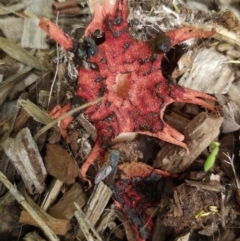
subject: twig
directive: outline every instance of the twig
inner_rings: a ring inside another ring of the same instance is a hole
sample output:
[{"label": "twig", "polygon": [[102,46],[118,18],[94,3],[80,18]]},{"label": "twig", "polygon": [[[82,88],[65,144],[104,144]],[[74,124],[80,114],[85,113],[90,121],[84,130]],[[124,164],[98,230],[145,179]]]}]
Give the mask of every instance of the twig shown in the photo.
[{"label": "twig", "polygon": [[234,175],[236,183],[238,189],[240,189],[240,182],[238,177],[236,173],[236,170],[234,164],[234,153],[231,158],[230,154],[228,152],[226,153],[223,152],[223,154],[227,157],[229,161],[227,161],[225,160],[226,163],[230,165],[231,165]]},{"label": "twig", "polygon": [[[49,106],[53,90],[53,88],[55,84],[57,77],[59,66],[59,51],[58,47],[59,45],[60,44],[56,43],[57,60],[56,68],[52,84],[50,90],[49,98],[48,101],[47,108],[48,110]],[[57,12],[56,24],[57,24],[59,15]],[[60,92],[60,85],[58,85],[58,93]],[[57,103],[59,103],[59,95],[58,95],[58,99]],[[61,83],[60,81],[59,79],[59,83]]]},{"label": "twig", "polygon": [[104,97],[100,97],[95,100],[82,105],[76,108],[75,108],[61,116],[57,119],[52,121],[52,122],[48,124],[39,130],[37,134],[34,136],[34,140],[37,140],[39,136],[51,128],[60,121],[71,115],[73,115],[75,113],[99,102],[104,99],[102,98]]},{"label": "twig", "polygon": [[0,170],[0,180],[14,197],[27,211],[35,221],[36,221],[50,241],[59,241],[59,239],[58,237],[46,224],[39,216],[35,211],[28,203],[26,200],[20,193],[17,189],[17,188],[12,185],[12,184],[2,172]]}]

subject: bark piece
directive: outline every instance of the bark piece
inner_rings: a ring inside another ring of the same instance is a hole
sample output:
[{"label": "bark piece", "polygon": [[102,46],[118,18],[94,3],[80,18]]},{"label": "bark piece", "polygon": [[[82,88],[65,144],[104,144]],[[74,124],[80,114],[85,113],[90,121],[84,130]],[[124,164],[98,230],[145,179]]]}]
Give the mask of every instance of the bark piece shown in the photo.
[{"label": "bark piece", "polygon": [[186,127],[186,126],[190,121],[190,120],[178,113],[172,112],[168,115],[165,115],[165,117],[166,123],[173,127],[180,132],[183,132],[185,127]]},{"label": "bark piece", "polygon": [[87,201],[87,197],[80,184],[76,183],[69,189],[71,190],[67,191],[59,201],[58,203],[53,206],[49,209],[49,214],[53,216],[53,217],[65,219],[71,219],[74,215],[74,213],[77,209],[75,205],[73,204],[75,203],[80,207],[82,208],[86,203]]},{"label": "bark piece", "polygon": [[[26,192],[26,191],[24,188],[25,195],[25,197],[22,195],[21,194],[17,189],[16,187],[12,185],[12,184],[1,171],[0,174],[0,181],[8,188],[9,192],[27,211],[29,215],[41,228],[50,241],[58,241],[59,239],[55,234],[43,220],[39,215],[36,210],[38,208],[33,208],[34,204],[32,205],[31,206],[29,202],[34,203],[31,198],[30,198]],[[26,201],[26,197],[28,197],[28,202]],[[20,185],[20,187],[22,186],[24,185]],[[35,206],[37,206],[36,203]]]},{"label": "bark piece", "polygon": [[79,169],[76,163],[72,158],[68,152],[59,145],[53,144],[47,144],[47,152],[45,158],[45,163],[48,173],[65,183],[70,184],[74,183],[75,179],[78,175],[79,171],[78,172]]},{"label": "bark piece", "polygon": [[[0,169],[6,176],[11,182],[14,182],[17,174],[16,170],[9,159],[3,151],[2,149],[0,152]],[[0,197],[2,197],[6,192],[6,187],[0,181]],[[1,234],[1,229],[0,232]]]},{"label": "bark piece", "polygon": [[56,200],[60,192],[63,185],[63,182],[54,178],[51,183],[49,187],[48,186],[48,191],[42,203],[41,208],[46,211]]},{"label": "bark piece", "polygon": [[8,138],[4,141],[2,145],[4,150],[6,154],[20,174],[27,189],[31,194],[40,193],[43,191],[45,186],[44,181],[47,174],[46,170],[44,166],[42,158],[39,152],[36,144],[33,139],[29,129],[28,128],[24,128],[17,134],[16,138]]},{"label": "bark piece", "polygon": [[[23,24],[24,20],[22,18],[10,17],[6,17],[8,18],[0,19],[0,28],[6,37],[6,38],[11,40],[17,43],[18,42],[21,40],[23,29]],[[3,9],[0,9],[0,13],[1,11]]]},{"label": "bark piece", "polygon": [[230,100],[224,95],[218,95],[216,96],[220,103],[222,107],[221,111],[223,116],[223,122],[221,128],[221,129],[223,133],[230,133],[240,129],[240,113],[239,108],[235,102]]},{"label": "bark piece", "polygon": [[239,108],[240,106],[240,100],[239,96],[240,90],[240,81],[237,81],[231,84],[228,92],[229,98],[231,100],[235,102],[238,106]]},{"label": "bark piece", "polygon": [[136,237],[132,226],[129,221],[125,215],[119,212],[118,215],[118,217],[121,221],[123,225],[124,231],[125,229],[126,236],[128,241],[135,241],[136,239]]},{"label": "bark piece", "polygon": [[30,67],[26,67],[13,76],[11,76],[4,81],[4,82],[0,84],[0,106],[4,101],[5,99],[8,95],[14,86],[15,85],[19,82],[20,79],[30,71],[31,71],[32,68]]},{"label": "bark piece", "polygon": [[[87,241],[94,241],[94,240],[98,241],[102,241],[101,237],[98,234],[93,226],[89,221],[84,214],[84,213],[81,208],[76,205],[76,206],[78,210],[74,213],[77,220],[84,236]],[[93,238],[93,236],[94,235],[97,238]],[[93,235],[90,232],[91,229]]]},{"label": "bark piece", "polygon": [[97,221],[98,221],[108,202],[112,195],[112,192],[104,183],[100,182],[94,189],[92,194],[88,201],[85,211],[86,217],[92,225],[95,225]]},{"label": "bark piece", "polygon": [[186,87],[190,88],[207,93],[214,94],[222,94],[227,93],[230,85],[234,79],[234,73],[231,68],[227,62],[228,61],[227,57],[213,50],[209,49],[201,49],[196,55],[194,60],[193,65],[191,70],[185,72],[185,73],[181,78],[179,82],[180,85]]},{"label": "bark piece", "polygon": [[224,119],[222,126],[222,132],[225,133],[230,133],[236,131],[240,129],[240,125],[237,122],[235,118],[234,112],[238,114],[239,116],[239,109],[235,103],[231,101],[230,101],[225,105],[223,106],[222,111]]},{"label": "bark piece", "polygon": [[46,239],[44,239],[39,235],[35,232],[31,232],[31,233],[26,234],[23,239],[25,241],[46,241]]},{"label": "bark piece", "polygon": [[[82,13],[82,9],[78,6],[74,6],[76,7],[63,8],[58,10],[54,9],[53,10],[54,15],[58,15],[56,14],[63,15],[77,15]],[[66,2],[68,2],[67,0]]]},{"label": "bark piece", "polygon": [[95,141],[97,137],[97,133],[95,128],[86,118],[83,114],[80,114],[77,118],[77,119],[82,126],[87,132],[91,137],[92,140]]},{"label": "bark piece", "polygon": [[[101,217],[101,218],[97,224],[97,228],[96,229],[98,233],[102,234],[107,229],[109,230],[112,235],[110,236],[115,236],[118,240],[123,240],[125,235],[126,235],[128,241],[134,241],[136,240],[134,232],[130,223],[125,214],[116,210],[116,206],[113,204],[112,206],[107,209],[106,209]],[[119,220],[122,224],[124,229],[123,230],[121,226],[119,226],[117,220]]]},{"label": "bark piece", "polygon": [[24,22],[24,26],[23,31],[21,42],[21,46],[25,48],[47,49],[49,49],[49,45],[45,43],[46,35],[38,26],[39,20],[38,18],[25,18]]},{"label": "bark piece", "polygon": [[[4,239],[4,235],[2,238],[2,234],[6,233],[10,233],[16,230],[16,226],[20,226],[21,224],[17,222],[16,217],[18,217],[20,212],[21,208],[20,206],[16,205],[15,198],[9,193],[11,192],[5,192],[5,193],[4,197],[1,193],[0,202],[0,224],[1,222],[0,229],[0,235],[2,240],[6,240],[8,238]],[[4,185],[5,184],[1,182],[1,184],[3,184]]]},{"label": "bark piece", "polygon": [[166,144],[160,151],[157,156],[154,162],[154,168],[159,168],[163,170],[168,171],[171,173],[178,173],[184,171],[197,157],[210,143],[214,138],[218,136],[220,127],[223,120],[223,118],[214,114],[210,114],[203,112],[198,115],[186,126],[185,131],[186,135],[186,140],[189,150],[190,155],[185,155],[186,151],[180,147],[174,146],[170,144]]},{"label": "bark piece", "polygon": [[2,64],[0,66],[0,74],[3,75],[4,78],[7,78],[8,76],[16,74],[19,71],[20,67],[20,63],[15,61],[15,60],[10,57],[11,56],[6,55],[2,60]]},{"label": "bark piece", "polygon": [[[53,219],[46,218],[43,216],[41,216],[41,217],[54,233],[58,235],[65,235],[69,229],[70,223],[68,220],[59,219],[51,218]],[[32,225],[38,227],[40,226],[37,223],[26,211],[22,211],[20,217],[19,222],[26,224]]]},{"label": "bark piece", "polygon": [[213,192],[219,192],[223,191],[223,188],[221,184],[217,181],[202,182],[187,180],[185,180],[188,185],[194,187],[195,187],[199,190],[205,190]]},{"label": "bark piece", "polygon": [[23,91],[29,86],[34,83],[39,79],[39,76],[33,73],[30,74],[30,75],[17,84],[9,94],[8,98],[11,99],[16,99],[17,94]]},{"label": "bark piece", "polygon": [[[22,3],[17,3],[19,4],[12,5],[8,7],[1,8],[0,11],[0,15],[8,15],[9,13],[16,12],[20,10],[25,8],[26,6],[26,4]],[[9,1],[6,2],[9,4]]]},{"label": "bark piece", "polygon": [[58,219],[54,218],[43,210],[43,209],[38,206],[28,194],[22,184],[19,188],[23,196],[22,196],[32,211],[30,213],[28,209],[22,211],[19,218],[19,222],[28,224],[39,227],[44,230],[44,229],[48,230],[47,229],[51,230],[51,232],[53,232],[55,237],[57,237],[56,234],[62,235],[66,234],[70,226],[70,221],[68,220],[62,219]]},{"label": "bark piece", "polygon": [[19,132],[23,127],[26,123],[30,117],[29,113],[24,109],[20,109],[19,114],[14,124],[13,129],[14,132]]},{"label": "bark piece", "polygon": [[19,108],[17,105],[16,101],[6,101],[1,105],[0,106],[0,150],[2,149],[1,147],[1,143],[7,138],[8,138],[13,128],[14,123],[15,123]]},{"label": "bark piece", "polygon": [[54,17],[52,13],[52,5],[54,1],[55,0],[47,0],[35,1],[33,5],[31,0],[23,0],[23,3],[27,5],[27,8],[26,6],[25,11],[29,12],[40,18],[41,17],[47,17],[51,18]]},{"label": "bark piece", "polygon": [[[84,217],[89,221],[87,223],[90,225],[87,225],[90,230],[90,228],[92,229],[95,224],[96,224],[103,212],[109,200],[112,195],[112,191],[102,182],[101,182],[97,185],[96,185],[91,195],[85,208],[85,213]],[[79,239],[83,239],[85,234],[84,234],[83,230],[79,229],[78,232],[77,237],[78,235]],[[80,217],[82,216],[80,213]],[[76,211],[77,212],[80,210]]]}]

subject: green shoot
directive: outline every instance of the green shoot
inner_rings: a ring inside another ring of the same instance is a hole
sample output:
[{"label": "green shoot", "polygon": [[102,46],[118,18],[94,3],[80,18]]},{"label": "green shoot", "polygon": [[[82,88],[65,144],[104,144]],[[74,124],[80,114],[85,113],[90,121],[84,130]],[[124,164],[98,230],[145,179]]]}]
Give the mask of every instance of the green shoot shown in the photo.
[{"label": "green shoot", "polygon": [[217,155],[219,151],[219,149],[220,143],[218,142],[211,142],[210,145],[213,149],[212,151],[207,158],[204,164],[204,171],[206,172],[210,170],[213,166],[215,162]]}]

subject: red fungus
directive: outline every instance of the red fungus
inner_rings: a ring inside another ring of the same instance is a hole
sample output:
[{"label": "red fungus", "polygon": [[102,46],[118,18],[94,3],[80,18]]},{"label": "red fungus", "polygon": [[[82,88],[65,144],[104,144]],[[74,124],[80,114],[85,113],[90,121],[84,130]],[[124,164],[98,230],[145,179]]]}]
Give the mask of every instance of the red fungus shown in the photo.
[{"label": "red fungus", "polygon": [[[183,142],[184,136],[163,121],[163,116],[166,106],[174,102],[186,102],[200,105],[215,112],[215,107],[204,100],[216,101],[215,98],[200,92],[178,86],[165,80],[162,74],[161,68],[161,64],[164,54],[153,53],[148,43],[139,41],[132,39],[129,33],[127,20],[128,10],[127,0],[118,0],[115,6],[111,5],[108,0],[103,0],[103,6],[101,6],[94,0],[94,18],[86,29],[84,43],[79,45],[75,41],[65,34],[52,23],[48,20],[42,18],[40,25],[48,34],[67,50],[74,51],[75,55],[89,64],[89,68],[79,67],[79,88],[76,93],[80,97],[87,101],[91,101],[100,96],[105,96],[100,104],[96,104],[86,109],[84,113],[94,125],[98,134],[96,142],[89,156],[81,168],[81,174],[82,178],[90,183],[86,176],[86,173],[90,165],[97,159],[103,155],[106,149],[114,138],[120,134],[126,132],[135,132],[154,137],[181,146],[187,150],[187,146]],[[206,31],[190,27],[185,27],[165,33],[171,39],[171,47],[185,40],[192,38],[206,38],[212,36],[215,31]],[[100,30],[105,33],[105,39],[101,44],[96,45],[92,38],[93,33]]]}]

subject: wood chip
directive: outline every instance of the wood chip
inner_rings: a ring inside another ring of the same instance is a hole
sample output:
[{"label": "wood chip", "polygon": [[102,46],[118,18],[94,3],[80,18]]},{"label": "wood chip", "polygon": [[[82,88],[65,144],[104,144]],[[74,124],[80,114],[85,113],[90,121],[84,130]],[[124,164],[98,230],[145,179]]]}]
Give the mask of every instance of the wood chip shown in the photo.
[{"label": "wood chip", "polygon": [[185,72],[181,78],[179,82],[180,85],[186,87],[203,92],[213,94],[222,94],[227,93],[230,85],[234,79],[234,73],[231,68],[227,61],[228,61],[227,57],[221,54],[214,50],[210,49],[200,49],[196,55],[191,70]]},{"label": "wood chip", "polygon": [[9,15],[7,14],[11,13],[24,9],[26,6],[26,4],[22,3],[17,3],[19,4],[12,5],[8,7],[1,7],[0,10],[0,15]]},{"label": "wood chip", "polygon": [[44,166],[42,158],[39,152],[36,144],[34,141],[29,129],[28,128],[24,128],[17,134],[16,138],[8,138],[3,142],[2,146],[6,154],[20,174],[27,189],[31,194],[42,193],[45,187],[44,181],[47,174],[46,170]]},{"label": "wood chip", "polygon": [[[46,213],[43,213],[43,210],[40,211],[35,209],[35,210],[39,215],[45,222],[55,234],[60,235],[65,235],[67,232],[70,226],[70,222],[69,220],[59,219],[52,218],[51,216]],[[20,215],[19,222],[26,224],[32,225],[38,227],[40,227],[39,226],[36,221],[34,221],[30,215],[25,211],[22,211]]]},{"label": "wood chip", "polygon": [[34,1],[34,5],[32,1],[33,0],[23,0],[24,3],[27,4],[27,8],[26,6],[25,11],[30,12],[39,18],[44,17],[52,18],[54,17],[52,11],[52,5],[54,1],[55,0],[48,0]]},{"label": "wood chip", "polygon": [[218,136],[220,130],[219,129],[223,120],[223,118],[214,114],[210,114],[203,112],[195,117],[185,128],[185,136],[188,148],[189,148],[189,155],[186,155],[186,151],[180,147],[171,144],[167,144],[161,149],[156,158],[153,165],[154,168],[159,168],[163,170],[168,171],[171,173],[179,173],[185,170],[198,156],[210,143],[212,140]]},{"label": "wood chip", "polygon": [[240,90],[240,81],[237,81],[231,84],[228,92],[229,98],[231,100],[235,102],[238,106],[240,109],[240,100],[239,96]]},{"label": "wood chip", "polygon": [[[43,220],[40,216],[38,212],[37,214],[36,208],[34,208],[27,202],[25,197],[29,196],[25,192],[26,196],[21,195],[21,194],[17,189],[16,187],[12,185],[12,184],[0,170],[0,182],[1,182],[8,188],[9,192],[25,209],[29,213],[27,213],[41,228],[45,234],[47,238],[51,241],[58,241],[59,239],[57,236],[49,227]],[[32,200],[29,197],[29,200],[28,201]]]},{"label": "wood chip", "polygon": [[30,117],[30,116],[26,110],[22,109],[20,109],[19,114],[14,124],[13,129],[14,132],[19,132],[23,127]]},{"label": "wood chip", "polygon": [[178,217],[182,217],[183,215],[183,210],[180,203],[179,197],[176,189],[175,191],[174,189],[173,194],[174,194],[173,196],[175,204],[174,207],[173,212],[173,216],[177,218]]},{"label": "wood chip", "polygon": [[[58,235],[65,235],[67,232],[69,228],[70,224],[69,220],[57,219],[51,217],[50,219],[48,214],[45,218],[41,212],[39,214],[41,217],[45,222],[51,229],[52,231]],[[38,227],[40,227],[39,226],[26,211],[22,211],[20,215],[19,222],[26,224],[32,225]]]},{"label": "wood chip", "polygon": [[26,18],[24,21],[24,25],[23,32],[21,40],[21,46],[25,48],[47,49],[49,49],[49,46],[45,41],[47,34],[39,28],[38,23],[39,25],[39,19],[37,18]]},{"label": "wood chip", "polygon": [[131,224],[127,218],[123,213],[118,212],[118,216],[120,220],[121,221],[125,231],[126,235],[128,241],[136,241],[136,235]]},{"label": "wood chip", "polygon": [[28,233],[24,236],[23,240],[26,241],[47,241],[44,239],[39,235],[35,232],[30,232],[32,233]]},{"label": "wood chip", "polygon": [[[86,240],[89,241],[102,241],[101,237],[98,234],[92,225],[86,217],[84,213],[81,209],[81,208],[76,205],[78,210],[75,212],[75,216],[78,222],[82,232],[83,233]],[[90,232],[90,228],[93,233],[94,234],[92,235]],[[96,238],[95,240],[93,237],[93,235],[95,236]]]},{"label": "wood chip", "polygon": [[[10,181],[14,181],[17,174],[17,172],[16,170],[9,159],[3,151],[0,151],[0,169],[7,177]],[[2,197],[6,192],[6,187],[2,184],[4,183],[0,182],[0,196]],[[3,203],[0,200],[0,202],[2,205]]]},{"label": "wood chip", "polygon": [[234,31],[230,31],[227,29],[221,26],[217,26],[216,29],[217,32],[216,33],[214,36],[214,38],[223,42],[228,42],[226,43],[235,44],[233,45],[238,44],[236,45],[240,46],[239,33],[237,33]]},{"label": "wood chip", "polygon": [[17,43],[21,40],[23,31],[23,27],[24,19],[20,18],[12,17],[6,17],[8,18],[0,19],[0,28],[6,38],[11,40]]},{"label": "wood chip", "polygon": [[2,117],[0,117],[0,122],[4,121],[2,120],[7,120],[7,121],[9,125],[10,131],[12,130],[15,123],[16,119],[17,116],[19,111],[19,106],[18,108],[17,104],[15,100],[13,101],[5,101],[0,107],[0,115],[2,115]]},{"label": "wood chip", "polygon": [[92,193],[91,197],[90,197],[86,206],[85,211],[86,217],[92,225],[95,225],[97,221],[98,221],[108,202],[112,195],[112,191],[102,182],[101,182],[97,185],[96,185]]},{"label": "wood chip", "polygon": [[57,218],[68,219],[70,220],[74,215],[74,213],[77,209],[75,205],[73,204],[75,203],[80,207],[82,208],[86,203],[87,201],[87,197],[80,184],[76,183],[63,195],[63,196],[57,203],[49,209],[49,214]]},{"label": "wood chip", "polygon": [[85,130],[88,132],[91,137],[92,140],[95,141],[97,137],[97,133],[95,128],[86,118],[83,114],[80,114],[77,118],[77,119]]},{"label": "wood chip", "polygon": [[55,204],[56,199],[57,199],[63,185],[63,182],[54,178],[48,188],[48,190],[42,203],[41,208],[46,211],[54,202]]},{"label": "wood chip", "polygon": [[47,150],[45,158],[45,163],[48,173],[65,183],[67,184],[71,184],[75,182],[75,178],[77,177],[79,173],[79,169],[76,163],[70,155],[67,150],[63,149],[60,145],[54,144],[46,144]]},{"label": "wood chip", "polygon": [[[95,186],[93,191],[91,195],[85,208],[85,217],[89,222],[90,227],[94,227],[97,222],[102,214],[108,202],[112,195],[112,191],[102,182],[101,182]],[[79,229],[77,234],[80,239],[82,239],[84,238],[84,234],[82,230]]]},{"label": "wood chip", "polygon": [[222,132],[225,133],[230,133],[240,129],[240,114],[238,106],[234,102],[230,100],[228,102],[228,98],[226,96],[222,95],[216,95],[217,98],[221,104],[222,108],[221,110],[223,117],[223,122],[221,128]]},{"label": "wood chip", "polygon": [[195,187],[200,190],[205,190],[215,192],[222,192],[224,189],[222,185],[217,181],[201,182],[197,181],[185,180],[186,183],[191,186]]},{"label": "wood chip", "polygon": [[98,233],[103,233],[108,227],[111,231],[112,230],[117,226],[116,222],[116,218],[118,218],[119,220],[118,213],[120,213],[115,211],[117,210],[114,210],[114,203],[109,209],[105,210],[98,223],[96,228]]},{"label": "wood chip", "polygon": [[30,71],[31,71],[32,67],[26,67],[20,71],[16,74],[7,78],[4,82],[0,84],[0,105],[1,105],[12,89],[19,81],[24,76]]},{"label": "wood chip", "polygon": [[188,232],[187,233],[180,236],[176,238],[176,241],[189,241],[190,234],[192,233]]},{"label": "wood chip", "polygon": [[70,222],[69,220],[52,218],[52,216],[47,213],[36,204],[28,194],[22,184],[19,188],[21,192],[21,193],[26,200],[28,204],[34,211],[38,217],[38,219],[33,219],[33,218],[32,214],[23,210],[20,215],[19,222],[23,223],[28,224],[42,228],[43,228],[38,221],[39,218],[49,230],[50,228],[55,234],[64,235],[66,234],[70,227]]},{"label": "wood chip", "polygon": [[25,78],[20,82],[16,85],[14,87],[10,93],[9,92],[8,98],[11,99],[16,99],[17,94],[24,91],[24,90],[32,84],[36,82],[39,78],[39,76],[33,73],[30,74],[30,75]]}]

